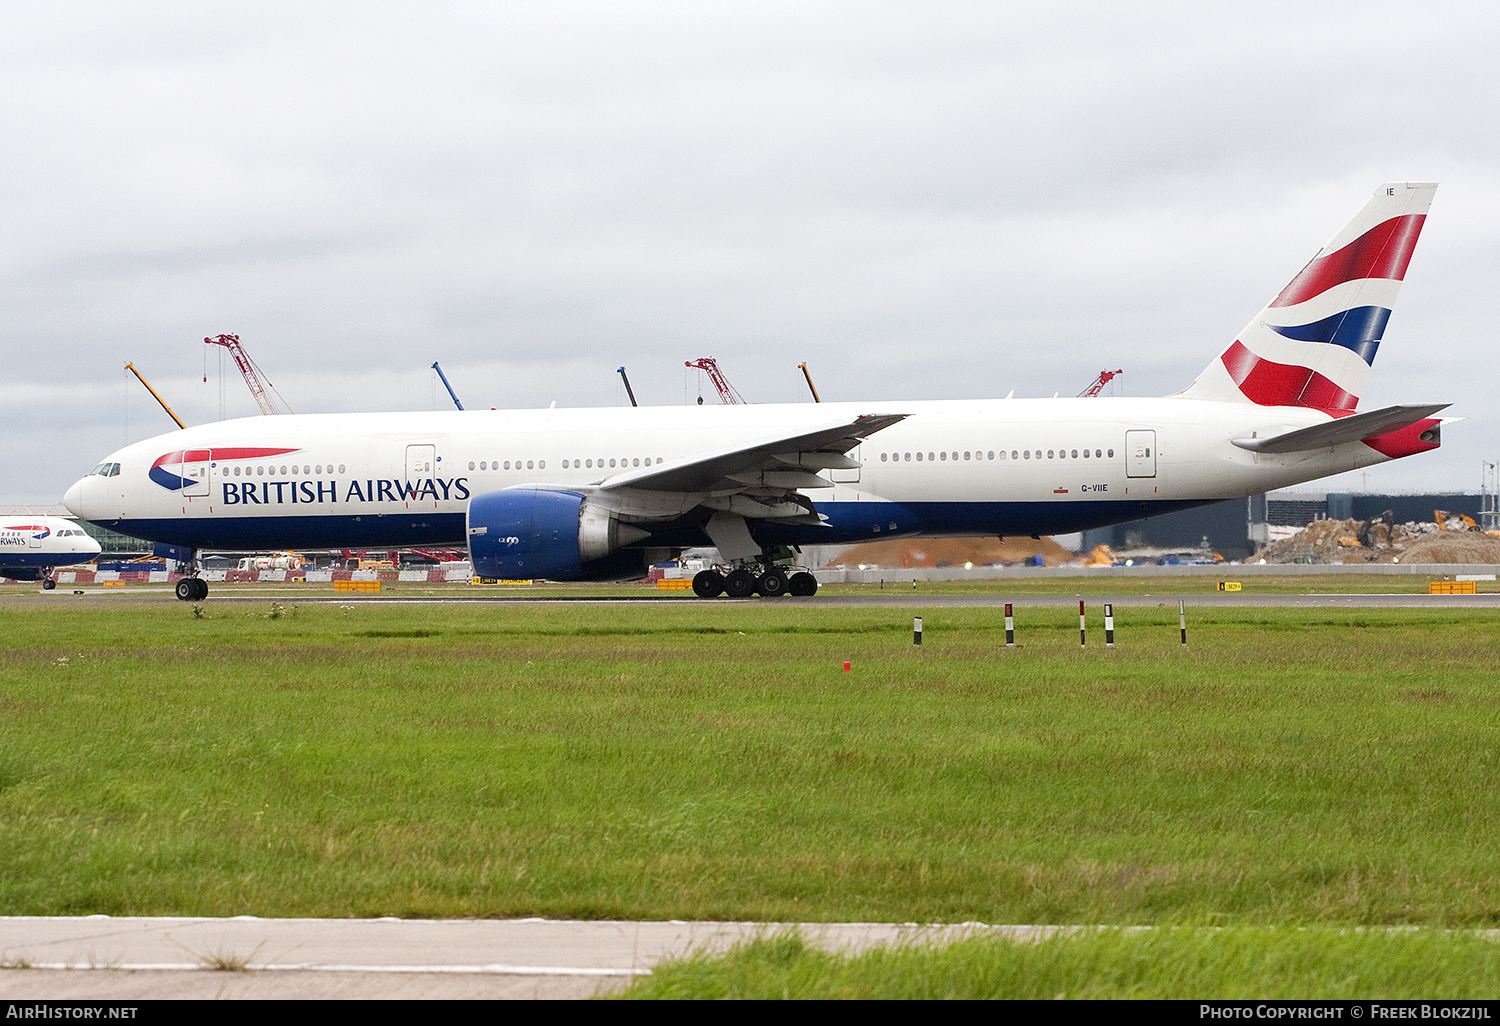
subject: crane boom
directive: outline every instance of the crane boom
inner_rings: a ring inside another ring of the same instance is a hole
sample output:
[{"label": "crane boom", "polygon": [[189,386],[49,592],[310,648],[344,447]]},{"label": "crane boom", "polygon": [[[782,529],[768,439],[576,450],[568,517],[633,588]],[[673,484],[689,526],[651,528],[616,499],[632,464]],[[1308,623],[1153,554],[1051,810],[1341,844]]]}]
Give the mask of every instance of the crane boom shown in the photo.
[{"label": "crane boom", "polygon": [[1123,370],[1103,370],[1083,392],[1079,393],[1079,397],[1097,397],[1101,392],[1104,386],[1115,377],[1123,373]]},{"label": "crane boom", "polygon": [[806,362],[801,362],[798,366],[802,371],[815,402],[820,404],[821,400],[814,384]]},{"label": "crane boom", "polygon": [[[263,385],[261,379],[263,375],[241,344],[237,335],[222,334],[215,337],[204,337],[205,344],[220,345],[229,350],[251,393],[264,415],[273,415],[279,412],[273,403],[267,390],[268,385],[271,392],[275,392],[274,386],[268,381]],[[277,392],[277,396],[290,413],[292,409]]]},{"label": "crane boom", "polygon": [[715,359],[711,357],[705,357],[697,360],[684,362],[686,367],[698,369],[707,373],[717,390],[722,404],[726,405],[745,404],[745,400],[727,380],[719,368]]},{"label": "crane boom", "polygon": [[625,367],[622,366],[616,369],[622,379],[632,406],[637,407],[638,405],[631,386],[629,382]]},{"label": "crane boom", "polygon": [[439,377],[459,411],[465,410],[462,404],[438,363],[439,362],[435,361],[431,366],[437,373]]},{"label": "crane boom", "polygon": [[125,369],[131,372],[157,401],[165,411],[174,421],[180,429],[185,429],[185,425],[177,416],[134,366],[132,362],[126,362]]}]

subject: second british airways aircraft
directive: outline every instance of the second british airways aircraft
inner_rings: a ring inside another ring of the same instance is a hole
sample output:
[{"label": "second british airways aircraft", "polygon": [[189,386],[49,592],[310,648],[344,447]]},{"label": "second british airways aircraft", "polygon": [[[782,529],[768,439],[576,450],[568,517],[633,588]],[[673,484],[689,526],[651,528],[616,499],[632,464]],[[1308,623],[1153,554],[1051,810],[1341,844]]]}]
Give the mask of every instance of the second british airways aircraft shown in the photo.
[{"label": "second british airways aircraft", "polygon": [[0,518],[0,577],[26,581],[40,581],[45,590],[55,589],[54,569],[58,567],[89,562],[101,553],[101,546],[75,522],[62,518],[27,514]]},{"label": "second british airways aircraft", "polygon": [[[601,581],[637,577],[669,548],[712,544],[726,563],[695,578],[698,595],[813,594],[813,575],[790,568],[801,545],[849,543],[894,536],[1032,535],[1066,533],[1253,494],[1435,449],[1440,443],[1440,404],[1404,405],[1357,413],[1357,404],[1435,191],[1433,183],[1387,183],[1184,390],[1169,397],[986,400],[275,416],[211,423],[126,446],[69,489],[63,501],[76,515],[119,532],[159,543],[156,550],[190,563],[200,549],[347,548],[467,544],[476,575]],[[180,598],[202,598],[208,586],[194,577],[179,586]]]}]

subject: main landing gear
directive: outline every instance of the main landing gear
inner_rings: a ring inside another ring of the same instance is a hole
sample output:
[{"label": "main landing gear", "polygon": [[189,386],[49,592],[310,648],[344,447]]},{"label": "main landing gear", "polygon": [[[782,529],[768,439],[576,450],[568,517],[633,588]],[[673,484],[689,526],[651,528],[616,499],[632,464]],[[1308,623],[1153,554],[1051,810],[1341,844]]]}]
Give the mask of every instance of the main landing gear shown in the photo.
[{"label": "main landing gear", "polygon": [[694,576],[692,587],[696,595],[702,598],[712,598],[722,594],[732,598],[746,598],[756,595],[772,598],[788,595],[800,597],[811,597],[817,592],[818,584],[812,573],[804,570],[790,570],[775,564],[762,563],[751,565],[739,565],[725,572],[717,568],[703,570]]}]

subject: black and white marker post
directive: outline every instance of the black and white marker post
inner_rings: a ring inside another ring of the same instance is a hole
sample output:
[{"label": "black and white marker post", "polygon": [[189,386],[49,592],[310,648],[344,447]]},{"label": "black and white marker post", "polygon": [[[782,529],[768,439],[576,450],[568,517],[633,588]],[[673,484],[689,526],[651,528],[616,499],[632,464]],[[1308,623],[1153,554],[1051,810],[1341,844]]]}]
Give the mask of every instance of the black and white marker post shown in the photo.
[{"label": "black and white marker post", "polygon": [[1085,617],[1085,609],[1084,602],[1080,600],[1079,605],[1080,627],[1080,647],[1086,647]]},{"label": "black and white marker post", "polygon": [[1185,619],[1185,610],[1183,600],[1179,600],[1179,614],[1180,624],[1181,646],[1186,648],[1187,644],[1187,637]]},{"label": "black and white marker post", "polygon": [[913,645],[920,646],[922,642],[922,617],[915,617],[913,631]]},{"label": "black and white marker post", "polygon": [[1106,639],[1106,648],[1114,647],[1114,624],[1112,610],[1112,604],[1108,603],[1104,605]]},{"label": "black and white marker post", "polygon": [[1014,624],[1012,603],[1005,603],[1005,625],[1006,647],[1015,647],[1014,634]]}]

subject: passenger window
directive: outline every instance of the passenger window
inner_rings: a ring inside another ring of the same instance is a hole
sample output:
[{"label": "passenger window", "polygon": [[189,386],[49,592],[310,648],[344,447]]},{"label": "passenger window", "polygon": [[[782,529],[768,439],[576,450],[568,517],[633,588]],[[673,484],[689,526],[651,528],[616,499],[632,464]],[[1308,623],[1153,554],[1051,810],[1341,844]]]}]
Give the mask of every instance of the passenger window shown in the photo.
[{"label": "passenger window", "polygon": [[1110,448],[1107,452],[1108,457],[1113,458],[1114,454],[1114,450]]}]

